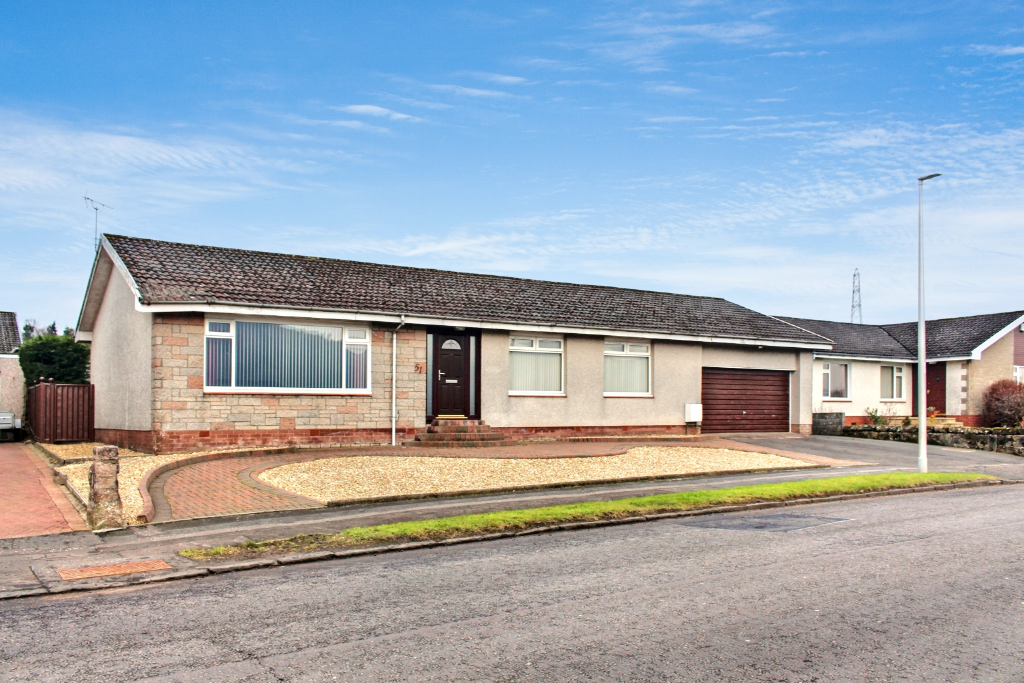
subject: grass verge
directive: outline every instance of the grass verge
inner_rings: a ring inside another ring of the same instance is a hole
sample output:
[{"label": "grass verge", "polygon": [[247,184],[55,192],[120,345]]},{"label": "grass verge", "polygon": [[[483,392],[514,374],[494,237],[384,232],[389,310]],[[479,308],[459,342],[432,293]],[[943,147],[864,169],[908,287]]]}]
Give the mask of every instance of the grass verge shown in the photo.
[{"label": "grass verge", "polygon": [[436,540],[493,533],[511,532],[549,525],[630,517],[642,515],[766,501],[779,501],[994,479],[988,475],[969,473],[890,473],[839,477],[709,490],[690,491],[660,495],[458,516],[345,529],[337,534],[307,534],[288,538],[209,548],[185,549],[179,554],[192,560],[243,559],[272,555],[323,550],[338,550],[417,541]]}]

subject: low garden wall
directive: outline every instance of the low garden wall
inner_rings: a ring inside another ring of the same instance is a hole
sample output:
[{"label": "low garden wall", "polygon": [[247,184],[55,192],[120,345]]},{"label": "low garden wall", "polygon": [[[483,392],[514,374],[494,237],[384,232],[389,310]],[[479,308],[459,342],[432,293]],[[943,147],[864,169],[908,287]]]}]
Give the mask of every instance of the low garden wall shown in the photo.
[{"label": "low garden wall", "polygon": [[[969,428],[953,427],[949,428],[933,427],[928,429],[928,444],[991,451],[1024,456],[1024,428]],[[916,443],[918,439],[918,427],[886,426],[868,426],[845,426],[842,431],[843,436],[883,440],[911,442]]]}]

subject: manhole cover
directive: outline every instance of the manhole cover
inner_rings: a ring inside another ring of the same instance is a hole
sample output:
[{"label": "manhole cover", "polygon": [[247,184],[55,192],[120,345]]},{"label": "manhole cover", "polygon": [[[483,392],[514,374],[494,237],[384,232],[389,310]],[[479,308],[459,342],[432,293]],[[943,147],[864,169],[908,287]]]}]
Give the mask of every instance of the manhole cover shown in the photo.
[{"label": "manhole cover", "polygon": [[113,576],[172,569],[171,565],[161,560],[96,566],[67,569],[58,569],[57,572],[63,580],[68,581]]},{"label": "manhole cover", "polygon": [[787,513],[780,513],[767,515],[748,515],[731,517],[715,516],[686,520],[680,520],[674,523],[685,526],[703,528],[738,530],[786,532],[834,523],[849,521],[849,519],[802,515]]}]

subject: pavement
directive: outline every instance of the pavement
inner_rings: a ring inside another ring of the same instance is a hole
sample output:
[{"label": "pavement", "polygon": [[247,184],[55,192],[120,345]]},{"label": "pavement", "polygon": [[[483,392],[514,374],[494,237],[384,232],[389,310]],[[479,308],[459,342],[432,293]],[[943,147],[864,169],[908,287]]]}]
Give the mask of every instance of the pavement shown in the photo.
[{"label": "pavement", "polygon": [[[1020,573],[1024,486],[1003,486],[816,504],[790,510],[763,510],[686,520],[668,520],[268,569],[95,593],[32,598],[0,603],[0,681],[220,681],[483,681],[618,680],[755,681],[1024,681],[1021,645],[1024,574]],[[833,446],[808,439],[801,447],[827,450]],[[970,454],[952,453],[949,459],[969,460]]]},{"label": "pavement", "polygon": [[38,454],[20,443],[0,443],[0,537],[5,538],[31,537],[45,534],[56,534],[88,529],[78,512],[60,488],[53,482],[51,473]]},{"label": "pavement", "polygon": [[[916,470],[916,445],[835,437],[805,437],[794,435],[754,435],[741,438],[749,447],[777,452],[803,453],[808,460],[825,459],[856,464],[825,469],[768,472],[536,490],[484,495],[460,496],[309,509],[300,508],[263,513],[231,515],[140,526],[99,534],[87,531],[0,540],[0,598],[59,591],[84,586],[124,585],[125,577],[96,578],[89,584],[63,580],[60,571],[111,564],[164,561],[169,569],[130,577],[134,579],[157,580],[172,576],[189,575],[198,565],[178,555],[180,549],[234,544],[314,533],[336,533],[346,528],[449,516],[685,491],[858,474]],[[1005,454],[933,446],[928,449],[934,471],[979,471],[1010,480],[1024,480],[1024,459]]]}]

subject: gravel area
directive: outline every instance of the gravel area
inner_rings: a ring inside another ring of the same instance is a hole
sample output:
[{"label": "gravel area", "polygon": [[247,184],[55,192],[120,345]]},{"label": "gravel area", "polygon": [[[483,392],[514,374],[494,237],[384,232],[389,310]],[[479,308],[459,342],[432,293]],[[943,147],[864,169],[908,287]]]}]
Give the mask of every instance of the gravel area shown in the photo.
[{"label": "gravel area", "polygon": [[[43,449],[58,456],[63,459],[67,460],[72,459],[93,459],[93,447],[107,445],[99,442],[83,442],[81,443],[59,444],[40,443],[36,444]],[[140,457],[150,456],[151,454],[139,452],[124,448],[119,448],[119,458]]]},{"label": "gravel area", "polygon": [[262,482],[324,502],[372,498],[411,494],[446,493],[475,490],[502,489],[534,485],[576,483],[599,480],[710,473],[755,469],[790,468],[812,465],[778,455],[717,448],[644,446],[631,449],[624,454],[584,458],[518,459],[353,456],[321,459],[285,465],[264,471],[257,476]]},{"label": "gravel area", "polygon": [[[142,500],[138,488],[139,482],[148,471],[163,464],[181,459],[192,454],[172,454],[159,456],[136,454],[136,457],[126,457],[119,460],[118,486],[121,499],[124,518],[127,524],[137,524],[137,518],[142,510]],[[88,499],[88,481],[91,462],[73,463],[57,469],[66,475],[69,483],[84,499]]]}]

